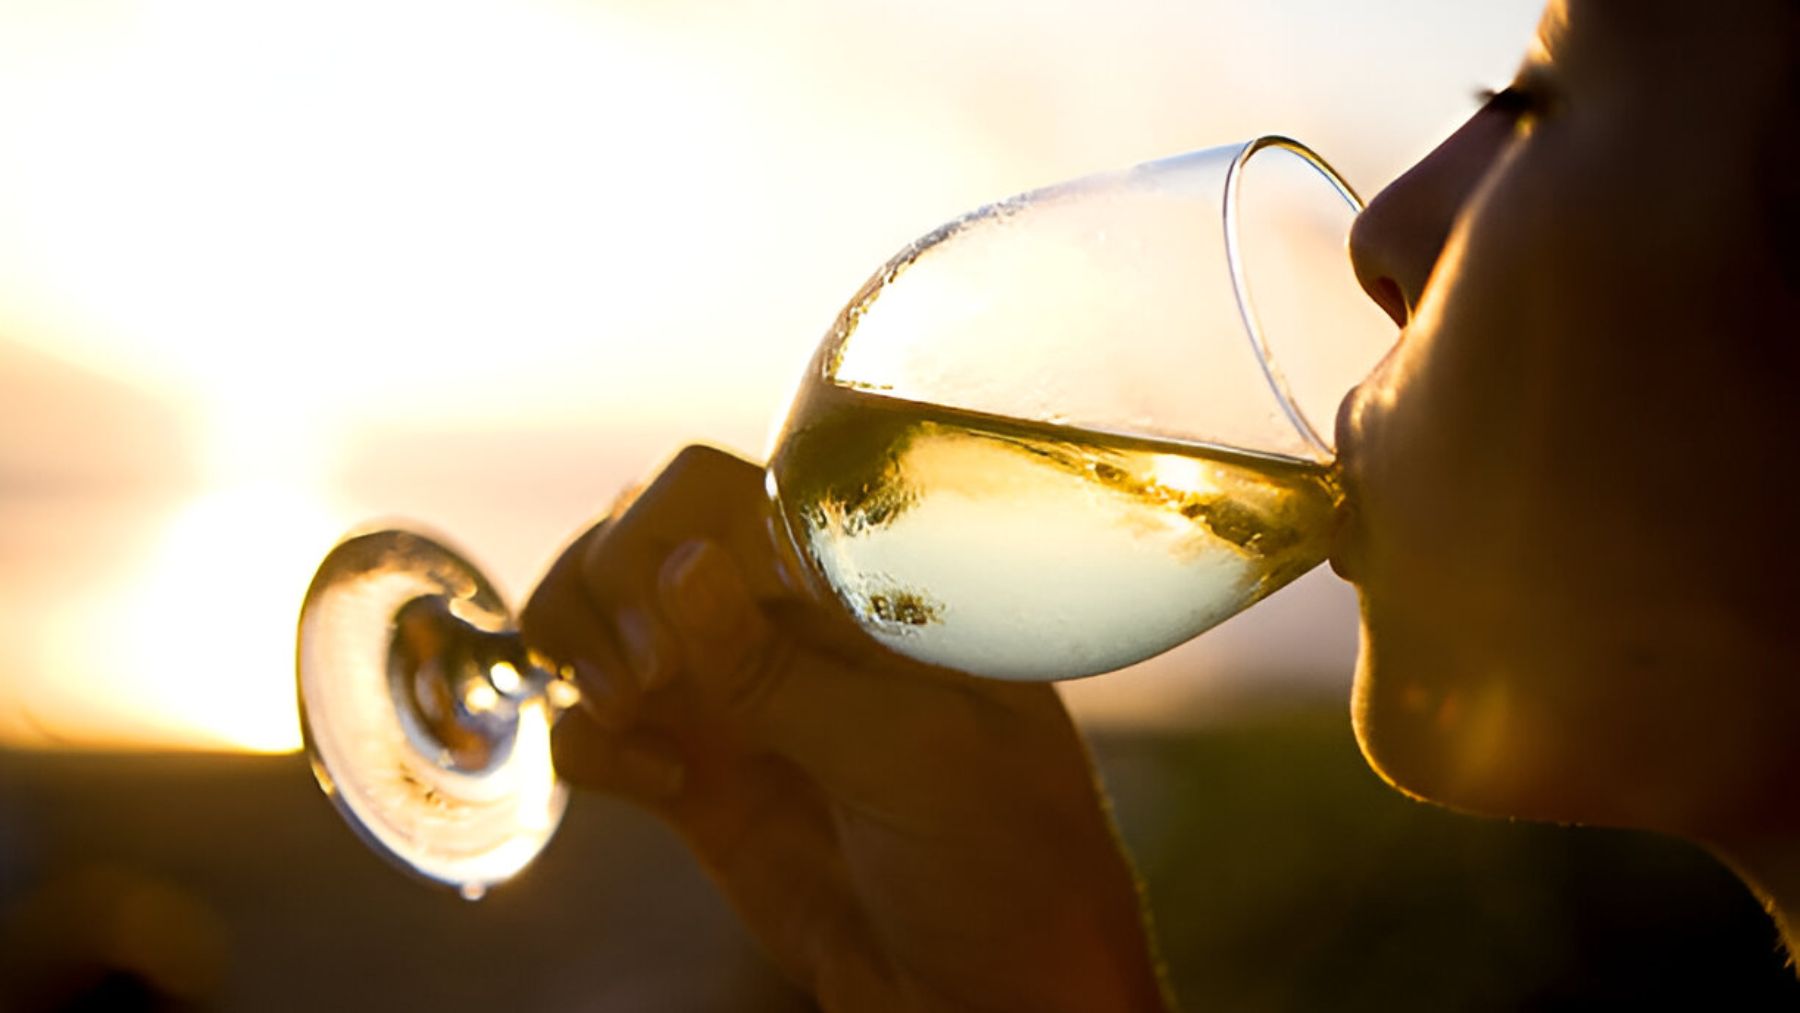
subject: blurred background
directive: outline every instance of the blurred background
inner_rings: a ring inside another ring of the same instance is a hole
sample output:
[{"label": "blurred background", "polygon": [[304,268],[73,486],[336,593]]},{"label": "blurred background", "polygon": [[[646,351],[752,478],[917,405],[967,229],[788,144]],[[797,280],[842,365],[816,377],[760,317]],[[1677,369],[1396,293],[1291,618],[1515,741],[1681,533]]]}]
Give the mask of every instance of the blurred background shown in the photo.
[{"label": "blurred background", "polygon": [[[870,271],[917,234],[979,203],[1073,175],[1272,131],[1305,138],[1368,196],[1449,133],[1486,86],[1504,85],[1536,21],[1538,0],[918,1],[281,0],[0,0],[0,938],[0,1009],[800,1009],[667,836],[629,809],[584,796],[539,866],[477,906],[408,882],[363,850],[310,782],[292,703],[292,621],[314,564],[347,527],[400,517],[450,534],[517,600],[564,541],[683,442],[708,441],[757,458],[814,343]],[[1799,995],[1752,900],[1699,853],[1648,837],[1467,821],[1413,805],[1381,787],[1358,759],[1343,714],[1355,644],[1354,601],[1344,585],[1318,572],[1197,642],[1129,672],[1066,687],[1090,733],[1156,907],[1172,975],[1187,1006],[1235,1009],[1592,1009],[1676,996],[1742,997],[1734,1008],[1790,1008]]]}]

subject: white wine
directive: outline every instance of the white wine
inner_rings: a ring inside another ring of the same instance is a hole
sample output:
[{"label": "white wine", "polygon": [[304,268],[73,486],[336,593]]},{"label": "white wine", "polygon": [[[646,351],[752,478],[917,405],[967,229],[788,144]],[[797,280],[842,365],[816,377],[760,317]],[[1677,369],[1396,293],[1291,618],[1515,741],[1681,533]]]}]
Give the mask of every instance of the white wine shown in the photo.
[{"label": "white wine", "polygon": [[1324,560],[1340,495],[1328,468],[1283,458],[1256,457],[1183,442],[1138,438],[943,408],[815,381],[801,391],[770,466],[772,488],[793,542],[866,631],[894,650],[923,661],[985,676],[1023,680],[1067,679],[1112,670],[1159,653],[1224,620]]}]

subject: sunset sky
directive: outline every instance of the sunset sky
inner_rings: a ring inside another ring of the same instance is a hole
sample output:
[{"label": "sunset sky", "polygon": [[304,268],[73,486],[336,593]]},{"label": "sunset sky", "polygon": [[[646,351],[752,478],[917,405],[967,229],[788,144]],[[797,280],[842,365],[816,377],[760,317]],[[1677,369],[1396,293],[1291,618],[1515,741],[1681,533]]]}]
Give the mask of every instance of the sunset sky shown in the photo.
[{"label": "sunset sky", "polygon": [[[1473,108],[1476,89],[1505,84],[1536,20],[1538,0],[1030,1],[720,3],[716,0],[286,0],[169,2],[0,0],[0,700],[0,743],[295,749],[291,663],[294,614],[314,564],[340,532],[371,517],[416,519],[469,548],[516,601],[565,538],[682,442],[706,441],[759,457],[808,351],[867,274],[912,237],[975,205],[1068,176],[1274,131],[1304,138],[1368,195],[1428,149]],[[1277,675],[1296,692],[1341,692],[1354,648],[1354,604],[1334,578],[1321,574],[1144,670],[1074,687],[1071,699],[1092,720],[1193,719]]]}]

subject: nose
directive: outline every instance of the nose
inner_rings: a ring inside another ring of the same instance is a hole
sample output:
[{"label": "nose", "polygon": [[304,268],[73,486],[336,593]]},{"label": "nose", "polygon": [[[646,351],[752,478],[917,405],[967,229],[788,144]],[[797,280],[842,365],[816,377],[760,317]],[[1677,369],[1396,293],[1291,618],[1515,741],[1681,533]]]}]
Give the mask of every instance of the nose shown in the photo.
[{"label": "nose", "polygon": [[1352,227],[1349,246],[1356,275],[1364,291],[1401,327],[1409,322],[1439,259],[1454,222],[1512,136],[1513,120],[1499,110],[1486,109],[1475,114],[1463,127],[1372,199]]}]

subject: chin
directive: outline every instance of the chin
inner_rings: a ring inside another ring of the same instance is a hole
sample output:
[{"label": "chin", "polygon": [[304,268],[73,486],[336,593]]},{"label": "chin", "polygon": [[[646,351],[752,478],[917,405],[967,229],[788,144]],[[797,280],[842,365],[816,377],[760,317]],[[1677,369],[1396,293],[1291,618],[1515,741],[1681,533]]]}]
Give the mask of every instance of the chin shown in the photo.
[{"label": "chin", "polygon": [[[1800,762],[1775,762],[1774,755],[1800,753],[1792,743],[1794,725],[1766,694],[1733,696],[1722,688],[1723,679],[1699,680],[1711,692],[1693,693],[1694,680],[1633,676],[1636,696],[1621,705],[1613,666],[1592,654],[1569,661],[1569,644],[1547,635],[1495,638],[1486,644],[1438,633],[1460,624],[1441,622],[1408,624],[1391,615],[1371,616],[1367,600],[1352,705],[1354,731],[1366,760],[1385,781],[1409,796],[1476,815],[1655,830],[1698,839],[1750,812],[1769,812],[1772,798],[1791,798],[1791,779],[1769,775],[1800,769]],[[1534,652],[1531,643],[1552,648]]]},{"label": "chin", "polygon": [[1408,796],[1472,814],[1560,822],[1609,822],[1603,795],[1568,754],[1567,744],[1510,674],[1510,666],[1490,658],[1469,655],[1464,645],[1441,641],[1427,629],[1421,637],[1397,636],[1391,624],[1378,625],[1379,634],[1372,633],[1366,614],[1352,699],[1353,728],[1366,761],[1385,781]]}]

